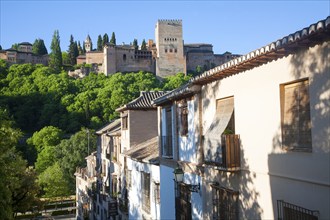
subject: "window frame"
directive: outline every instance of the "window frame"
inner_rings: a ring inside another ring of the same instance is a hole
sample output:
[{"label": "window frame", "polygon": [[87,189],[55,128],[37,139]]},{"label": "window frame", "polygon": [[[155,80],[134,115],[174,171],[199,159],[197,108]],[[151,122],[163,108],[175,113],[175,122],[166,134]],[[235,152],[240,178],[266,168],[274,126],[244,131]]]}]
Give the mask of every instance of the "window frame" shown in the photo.
[{"label": "window frame", "polygon": [[[309,82],[309,78],[304,78],[292,81],[280,84],[280,97],[281,119],[281,128],[282,148],[287,151],[306,152],[312,152],[311,110],[310,105]],[[293,90],[294,96],[291,102],[292,103],[288,103],[290,99],[290,94],[289,90]],[[291,120],[291,124],[287,124],[288,119]],[[299,114],[295,115],[296,111]],[[293,115],[290,119],[290,114]]]}]

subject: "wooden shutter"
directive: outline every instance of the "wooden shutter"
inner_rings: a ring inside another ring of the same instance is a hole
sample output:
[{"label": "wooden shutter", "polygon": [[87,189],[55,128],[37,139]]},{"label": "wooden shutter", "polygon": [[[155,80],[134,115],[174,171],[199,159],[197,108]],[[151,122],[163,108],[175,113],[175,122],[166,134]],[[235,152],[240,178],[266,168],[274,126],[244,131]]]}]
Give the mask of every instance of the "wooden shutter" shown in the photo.
[{"label": "wooden shutter", "polygon": [[296,150],[311,149],[312,146],[311,141],[311,123],[310,114],[309,87],[309,83],[308,79],[302,81],[286,84],[282,86],[281,95],[282,101],[281,99],[282,108],[281,106],[282,116],[282,132],[283,146],[287,149],[292,150]]}]

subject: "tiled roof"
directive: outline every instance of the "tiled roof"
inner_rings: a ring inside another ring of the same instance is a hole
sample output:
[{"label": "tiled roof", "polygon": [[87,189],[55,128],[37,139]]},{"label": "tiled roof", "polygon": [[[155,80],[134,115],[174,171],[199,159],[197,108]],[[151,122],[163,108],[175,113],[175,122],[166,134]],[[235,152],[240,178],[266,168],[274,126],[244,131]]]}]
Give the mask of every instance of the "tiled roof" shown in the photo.
[{"label": "tiled roof", "polygon": [[32,46],[32,44],[28,42],[23,42],[18,45],[27,45]]},{"label": "tiled roof", "polygon": [[140,96],[134,100],[121,107],[115,110],[120,112],[126,110],[137,110],[139,109],[143,110],[150,109],[155,109],[156,107],[152,105],[152,101],[166,94],[168,92],[158,91],[141,91]]},{"label": "tiled roof", "polygon": [[101,128],[95,132],[98,135],[100,135],[106,132],[111,132],[116,131],[116,129],[120,128],[121,124],[121,119],[115,119],[117,120],[112,121]]},{"label": "tiled roof", "polygon": [[144,142],[139,144],[132,147],[127,151],[123,153],[127,156],[128,156],[134,160],[140,161],[148,163],[157,163],[159,158],[158,142],[158,138],[157,136],[155,137],[150,139]]},{"label": "tiled roof", "polygon": [[236,58],[201,74],[189,80],[187,84],[181,87],[154,101],[156,105],[180,98],[184,96],[190,95],[199,90],[198,86],[233,75],[238,74],[239,73],[267,63],[294,53],[301,48],[307,48],[320,43],[330,40],[330,15],[325,19],[320,21],[310,25],[310,26],[296,32],[288,35],[263,47],[262,47],[247,54]]}]

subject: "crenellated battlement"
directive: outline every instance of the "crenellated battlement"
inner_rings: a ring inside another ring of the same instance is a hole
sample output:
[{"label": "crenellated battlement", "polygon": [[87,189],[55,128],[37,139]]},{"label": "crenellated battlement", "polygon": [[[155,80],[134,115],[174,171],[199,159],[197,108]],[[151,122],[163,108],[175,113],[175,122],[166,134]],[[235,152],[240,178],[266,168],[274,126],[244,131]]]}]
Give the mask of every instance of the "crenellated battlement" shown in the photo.
[{"label": "crenellated battlement", "polygon": [[180,19],[160,19],[159,18],[158,23],[163,24],[169,24],[182,25],[182,20]]}]

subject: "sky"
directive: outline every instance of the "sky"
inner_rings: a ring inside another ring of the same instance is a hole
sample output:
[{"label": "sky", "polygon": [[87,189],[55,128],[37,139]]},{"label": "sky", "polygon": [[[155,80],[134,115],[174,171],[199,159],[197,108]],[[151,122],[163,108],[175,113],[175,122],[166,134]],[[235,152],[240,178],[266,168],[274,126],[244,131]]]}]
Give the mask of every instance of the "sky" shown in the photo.
[{"label": "sky", "polygon": [[55,30],[59,31],[62,52],[68,50],[70,35],[77,41],[83,42],[89,33],[95,49],[98,35],[103,36],[106,32],[110,38],[113,31],[115,33],[117,44],[128,44],[136,38],[141,45],[142,40],[155,39],[155,25],[159,19],[181,19],[183,24],[183,35],[184,43],[207,43],[213,45],[213,49],[216,54],[221,54],[227,51],[236,54],[245,54],[250,52],[326,18],[330,13],[330,0],[294,1],[286,0],[268,1],[264,0],[254,1],[243,0],[223,1],[218,0],[206,1],[196,0],[192,1],[186,0],[171,1],[107,0],[98,1],[84,0],[51,0],[45,1],[37,0],[33,1],[25,0],[0,0],[0,44],[3,49],[8,49],[15,43],[28,42],[32,44],[38,38],[43,39],[49,53],[52,37]]}]

